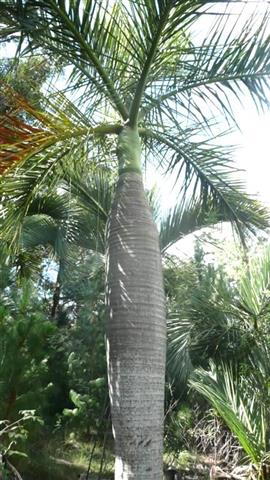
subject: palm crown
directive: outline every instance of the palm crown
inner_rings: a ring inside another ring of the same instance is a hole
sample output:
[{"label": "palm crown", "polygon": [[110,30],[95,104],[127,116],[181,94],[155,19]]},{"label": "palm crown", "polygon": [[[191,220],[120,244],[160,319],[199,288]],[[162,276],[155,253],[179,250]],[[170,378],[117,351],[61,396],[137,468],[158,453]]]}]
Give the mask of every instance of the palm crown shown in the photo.
[{"label": "palm crown", "polygon": [[[270,37],[265,34],[269,16],[265,2],[265,10],[259,18],[252,16],[240,31],[236,24],[242,16],[229,11],[230,3],[236,5],[244,2],[193,0],[179,1],[175,0],[111,1],[74,0],[67,2],[60,0],[0,1],[2,29],[0,37],[18,41],[18,51],[26,56],[42,49],[61,59],[64,65],[72,65],[67,88],[78,91],[75,104],[61,92],[50,96],[43,114],[18,97],[13,99],[14,111],[26,111],[33,119],[31,125],[9,112],[0,126],[2,149],[0,156],[1,172],[6,174],[2,188],[23,216],[27,211],[34,195],[45,181],[50,183],[57,178],[56,174],[70,158],[84,158],[92,169],[108,158],[115,163],[116,139],[125,124],[138,129],[146,156],[168,172],[173,171],[184,201],[194,199],[210,212],[214,210],[216,215],[234,222],[239,229],[243,226],[265,226],[267,215],[263,208],[246,194],[231,162],[231,149],[222,147],[213,138],[214,120],[207,105],[211,102],[215,115],[221,114],[229,121],[233,119],[232,98],[247,90],[258,105],[263,105],[270,71]],[[211,30],[199,46],[194,44],[189,32],[201,17],[215,18]],[[15,178],[10,171],[11,166],[17,166]]]}]

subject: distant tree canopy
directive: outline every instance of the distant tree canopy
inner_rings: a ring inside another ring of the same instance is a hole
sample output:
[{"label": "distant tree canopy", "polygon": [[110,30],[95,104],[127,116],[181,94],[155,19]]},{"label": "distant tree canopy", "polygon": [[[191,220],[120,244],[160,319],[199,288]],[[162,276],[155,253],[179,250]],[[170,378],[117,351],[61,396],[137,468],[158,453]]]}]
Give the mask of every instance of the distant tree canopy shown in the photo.
[{"label": "distant tree canopy", "polygon": [[[37,108],[41,108],[43,95],[42,87],[44,87],[45,83],[50,79],[57,70],[56,62],[44,55],[31,55],[31,56],[21,59],[6,58],[0,59],[0,114],[3,114],[11,109],[13,105],[12,100],[12,91],[9,97],[6,93],[6,86],[8,86],[32,105]],[[3,90],[3,85],[5,85],[5,90]]]}]

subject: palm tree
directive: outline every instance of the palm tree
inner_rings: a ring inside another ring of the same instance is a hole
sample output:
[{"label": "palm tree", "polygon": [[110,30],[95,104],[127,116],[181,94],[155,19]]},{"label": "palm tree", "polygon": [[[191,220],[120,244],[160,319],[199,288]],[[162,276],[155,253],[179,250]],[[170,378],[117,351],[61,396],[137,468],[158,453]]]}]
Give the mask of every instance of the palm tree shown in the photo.
[{"label": "palm tree", "polygon": [[[216,11],[215,6],[225,7],[231,2],[198,0],[144,0],[140,1],[54,0],[1,0],[0,4],[1,38],[17,40],[21,55],[43,50],[51,56],[61,58],[64,66],[72,66],[68,88],[77,92],[77,108],[62,94],[52,96],[48,101],[46,113],[40,113],[17,97],[17,107],[32,115],[32,124],[9,113],[0,127],[3,147],[0,155],[1,172],[6,174],[1,186],[4,201],[10,207],[3,211],[7,234],[16,222],[18,230],[36,191],[56,182],[62,168],[72,158],[84,158],[89,171],[94,171],[105,162],[118,171],[118,179],[107,231],[107,296],[109,317],[107,337],[108,371],[116,458],[115,479],[162,479],[162,454],[164,385],[166,336],[163,285],[158,234],[145,196],[142,179],[142,161],[153,162],[175,176],[184,203],[196,199],[202,209],[212,207],[233,223],[240,232],[251,225],[258,227],[266,225],[266,213],[257,203],[246,195],[230,160],[231,151],[215,144],[213,139],[217,113],[233,119],[232,98],[245,90],[260,104],[264,103],[264,92],[270,71],[269,40],[265,33],[268,21],[268,12],[257,23],[253,17],[239,30],[226,8]],[[212,27],[199,46],[193,43],[190,32],[201,18],[215,18]],[[210,103],[214,107],[213,117],[208,107]],[[17,169],[12,176],[12,167]]]},{"label": "palm tree", "polygon": [[[193,371],[200,367],[207,370],[211,361],[216,365],[224,364],[234,365],[236,371],[241,364],[257,364],[252,356],[255,348],[255,355],[260,347],[267,348],[262,343],[264,338],[268,338],[267,322],[269,315],[270,253],[269,247],[265,249],[264,253],[248,261],[248,266],[246,266],[248,256],[247,251],[243,260],[241,277],[238,282],[231,280],[221,266],[215,267],[202,261],[204,254],[197,245],[196,254],[197,258],[181,268],[175,263],[171,266],[168,261],[167,276],[167,290],[171,296],[168,310],[168,370],[171,381],[184,387]],[[185,293],[183,298],[181,292],[177,295],[180,284]],[[175,273],[170,279],[170,271]]]},{"label": "palm tree", "polygon": [[[105,248],[105,226],[110,206],[113,189],[109,176],[101,172],[88,178],[79,179],[73,170],[72,175],[66,173],[66,178],[61,179],[59,191],[56,189],[48,191],[43,194],[37,194],[30,207],[23,221],[21,236],[20,247],[28,252],[43,246],[45,256],[53,259],[57,266],[57,274],[52,301],[51,318],[56,320],[60,302],[61,290],[66,277],[71,271],[79,257],[86,251],[92,252],[93,257],[103,256]],[[102,258],[99,263],[103,264]]]},{"label": "palm tree", "polygon": [[218,364],[236,358],[236,362],[243,358],[249,351],[254,340],[240,310],[236,310],[235,299],[238,294],[236,287],[229,279],[221,266],[215,267],[210,264],[205,264],[203,251],[197,243],[194,258],[187,263],[182,264],[171,261],[167,262],[167,270],[165,270],[166,287],[169,297],[167,327],[168,340],[167,361],[168,379],[174,386],[177,393],[181,395],[186,394],[188,381],[193,371],[199,367],[207,368],[211,360]]}]

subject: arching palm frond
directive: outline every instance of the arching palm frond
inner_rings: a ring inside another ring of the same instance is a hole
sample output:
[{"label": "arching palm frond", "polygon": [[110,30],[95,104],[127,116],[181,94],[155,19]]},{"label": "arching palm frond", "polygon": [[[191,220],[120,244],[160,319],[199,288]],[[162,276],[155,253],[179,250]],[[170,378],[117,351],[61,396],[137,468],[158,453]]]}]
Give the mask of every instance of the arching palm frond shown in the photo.
[{"label": "arching palm frond", "polygon": [[23,224],[21,241],[22,245],[27,249],[32,249],[40,245],[46,246],[49,245],[53,248],[54,252],[58,250],[56,246],[57,240],[57,225],[50,216],[38,214],[33,216],[26,216]]},{"label": "arching palm frond", "polygon": [[90,172],[82,165],[70,165],[70,168],[64,169],[62,187],[72,196],[83,211],[85,216],[84,223],[82,226],[82,232],[88,232],[87,237],[87,242],[82,241],[81,245],[89,249],[89,239],[92,238],[92,250],[105,253],[105,237],[106,225],[112,203],[115,188],[114,177],[111,171],[105,168]]},{"label": "arching palm frond", "polygon": [[178,135],[154,132],[148,134],[153,137],[152,148],[157,155],[161,149],[163,166],[167,166],[168,172],[173,173],[176,179],[176,183],[179,187],[183,201],[197,200],[198,206],[207,211],[209,204],[215,210],[221,221],[230,221],[242,235],[245,229],[267,228],[269,220],[269,212],[260,202],[245,193],[245,187],[240,178],[240,173],[232,162],[230,149],[214,145],[208,141],[191,141],[182,130],[178,129]]},{"label": "arching palm frond", "polygon": [[[179,51],[175,46],[176,41],[182,36],[181,31],[193,20],[205,1],[182,2],[178,5],[174,0],[151,2],[125,2],[119,1],[113,4],[108,0],[103,2],[78,0],[74,2],[50,1],[33,1],[29,4],[14,0],[0,2],[1,21],[7,26],[2,30],[2,38],[17,38],[21,45],[27,44],[24,52],[28,53],[40,48],[45,49],[53,54],[64,58],[67,63],[75,67],[74,75],[78,82],[78,75],[88,79],[93,93],[98,94],[101,100],[107,99],[125,121],[128,117],[128,106],[132,102],[131,117],[137,117],[141,99],[150,76],[150,81],[157,78],[157,74],[168,65],[168,56],[173,67]],[[129,95],[135,91],[134,100]]]},{"label": "arching palm frond", "polygon": [[[230,110],[230,101],[226,93],[239,94],[239,81],[259,101],[264,101],[263,92],[269,73],[269,37],[266,32],[269,18],[267,3],[259,15],[250,15],[231,7],[230,1],[192,0],[181,2],[169,0],[135,2],[131,1],[125,2],[119,1],[112,5],[108,0],[102,2],[77,0],[73,2],[51,1],[33,1],[29,4],[14,0],[0,2],[1,19],[5,27],[2,32],[2,38],[18,37],[26,42],[28,52],[40,47],[65,59],[88,78],[93,90],[110,99],[113,105],[124,119],[128,119],[128,106],[131,102],[130,118],[133,125],[143,103],[157,109],[170,99],[174,99],[179,105],[204,117],[203,111],[205,102],[215,102],[225,113]],[[200,29],[204,27],[201,17],[208,24],[209,19],[215,19],[204,38],[197,47],[189,32],[190,26],[198,23]],[[195,96],[188,96],[193,91]]]},{"label": "arching palm frond", "polygon": [[[96,128],[92,126],[90,120],[61,94],[51,98],[47,103],[47,110],[42,112],[38,111],[33,108],[19,96],[15,94],[14,105],[14,110],[7,118],[6,114],[0,118],[0,140],[2,144],[0,153],[1,165],[4,174],[0,180],[0,190],[2,194],[3,202],[2,214],[4,219],[5,235],[12,230],[15,237],[14,223],[18,228],[18,234],[22,220],[28,211],[37,194],[56,185],[63,174],[63,167],[73,162],[74,158],[87,160],[91,167],[102,163],[104,156],[102,139],[104,131],[114,133],[116,125],[100,125]],[[24,122],[17,114],[23,115],[25,111],[32,120],[31,124]],[[98,134],[99,142],[95,141]],[[13,174],[16,167],[16,175]]]},{"label": "arching palm frond", "polygon": [[68,248],[77,242],[82,234],[80,227],[82,212],[67,195],[62,195],[51,192],[50,194],[36,197],[28,211],[28,215],[24,219],[22,230],[21,242],[24,248],[30,249],[41,245],[45,247],[49,246],[53,254],[56,258],[64,258],[68,256]]},{"label": "arching palm frond", "polygon": [[[21,43],[27,41],[26,53],[43,48],[55,55],[59,56],[65,60],[67,64],[75,66],[74,75],[78,81],[78,74],[90,82],[93,99],[96,94],[100,101],[109,100],[123,118],[127,119],[127,111],[123,99],[119,93],[119,87],[129,64],[129,59],[133,57],[135,50],[128,41],[128,26],[122,10],[120,19],[120,5],[110,6],[110,1],[101,2],[76,0],[75,2],[49,1],[35,1],[31,4],[13,1],[0,3],[1,20],[6,23],[7,27],[2,34],[19,38]],[[136,69],[136,65],[132,60],[130,67]],[[128,52],[132,48],[131,56]]]},{"label": "arching palm frond", "polygon": [[189,378],[194,369],[190,354],[191,330],[191,324],[189,319],[181,318],[181,321],[178,316],[176,317],[170,317],[167,321],[167,333],[168,337],[167,358],[167,373],[169,381],[174,385],[184,391],[186,387]]},{"label": "arching palm frond", "polygon": [[[161,117],[166,116],[168,121],[172,120],[171,111],[177,112],[179,122],[195,119],[203,120],[209,116],[210,107],[234,122],[235,118],[232,112],[232,99],[242,94],[242,89],[249,93],[257,103],[263,105],[265,101],[264,92],[268,90],[269,67],[269,36],[267,31],[269,19],[269,11],[267,2],[258,2],[258,12],[255,7],[253,13],[243,7],[244,2],[213,1],[197,2],[189,1],[185,2],[175,2],[167,18],[167,22],[158,39],[156,34],[153,40],[158,42],[148,74],[148,81],[143,100],[145,116],[149,116],[150,124],[159,124]],[[163,2],[163,22],[171,2]]]},{"label": "arching palm frond", "polygon": [[73,249],[81,247],[88,250],[104,253],[104,237],[105,225],[103,221],[102,227],[96,225],[96,217],[90,214],[90,209],[83,208],[70,193],[63,193],[49,192],[45,195],[36,197],[32,203],[24,220],[22,228],[21,243],[24,248],[29,249],[39,246],[49,247],[56,258],[69,262],[74,253]]},{"label": "arching palm frond", "polygon": [[[169,211],[162,219],[160,225],[160,244],[162,253],[164,253],[174,244],[185,236],[206,227],[212,227],[221,222],[228,221],[228,215],[226,211],[224,211],[223,206],[214,202],[212,204],[208,203],[204,204],[203,202],[197,201],[186,205],[182,202],[171,209]],[[239,201],[237,215],[240,223],[240,221],[247,225],[250,220],[248,217],[249,210],[240,212],[239,209],[240,202]],[[263,217],[260,213],[258,216],[258,221]],[[221,207],[220,212],[217,208],[217,205]],[[252,223],[255,224],[255,217]]]},{"label": "arching palm frond", "polygon": [[85,169],[76,169],[76,165],[75,167],[64,171],[64,176],[65,182],[63,187],[70,192],[85,209],[98,218],[105,224],[107,220],[112,202],[114,190],[114,182],[110,171],[103,170],[101,169],[92,173],[86,172]]},{"label": "arching palm frond", "polygon": [[242,325],[242,318],[233,315],[233,307],[226,302],[219,299],[209,298],[209,293],[201,284],[201,293],[199,293],[200,286],[197,291],[194,285],[194,293],[188,303],[183,302],[182,309],[168,314],[167,326],[168,332],[168,351],[167,355],[168,369],[171,379],[174,379],[175,384],[185,385],[193,369],[202,366],[207,369],[209,365],[209,361],[213,358],[218,365],[222,360],[231,361],[238,365],[242,358],[247,358],[251,352],[251,346],[253,341],[251,332]]},{"label": "arching palm frond", "polygon": [[260,390],[255,389],[251,380],[243,381],[234,374],[233,369],[223,364],[220,370],[215,370],[214,365],[211,373],[201,370],[197,370],[190,381],[190,385],[207,399],[234,434],[252,463],[255,463],[258,467],[261,464],[266,451],[266,431],[267,413],[265,409],[265,405],[259,401],[260,394]]}]

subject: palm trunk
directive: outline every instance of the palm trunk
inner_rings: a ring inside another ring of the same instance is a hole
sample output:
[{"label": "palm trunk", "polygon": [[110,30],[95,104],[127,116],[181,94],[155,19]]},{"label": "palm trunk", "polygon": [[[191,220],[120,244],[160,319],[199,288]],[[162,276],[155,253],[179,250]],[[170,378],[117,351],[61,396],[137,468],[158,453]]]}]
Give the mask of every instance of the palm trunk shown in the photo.
[{"label": "palm trunk", "polygon": [[107,270],[107,298],[109,310],[109,318],[107,332],[107,347],[108,373],[113,431],[115,439],[115,452],[116,456],[115,480],[161,480],[163,476],[162,469],[164,397],[165,360],[166,338],[164,296],[160,253],[157,229],[154,225],[143,187],[141,174],[134,172],[122,173],[119,178],[108,227]]},{"label": "palm trunk", "polygon": [[61,267],[61,263],[59,263],[59,267],[57,277],[55,284],[53,295],[51,313],[51,319],[54,320],[55,320],[59,309],[60,298],[61,288],[60,277]]}]

